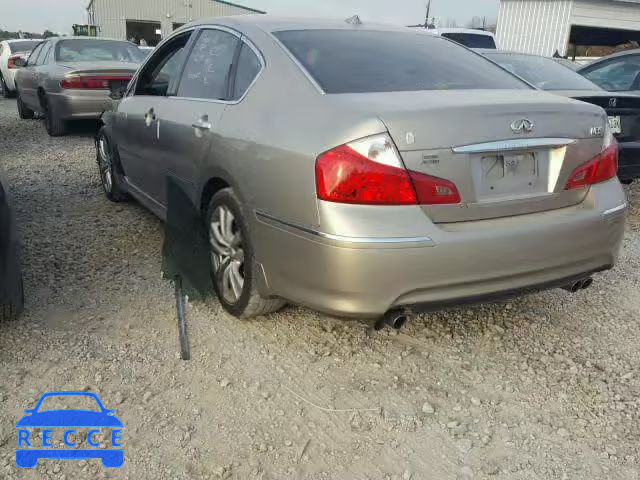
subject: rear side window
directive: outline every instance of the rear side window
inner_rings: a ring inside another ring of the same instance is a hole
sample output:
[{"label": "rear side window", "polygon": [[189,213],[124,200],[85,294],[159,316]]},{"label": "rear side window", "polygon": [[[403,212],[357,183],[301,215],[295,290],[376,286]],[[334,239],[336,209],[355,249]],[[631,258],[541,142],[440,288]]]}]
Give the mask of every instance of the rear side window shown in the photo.
[{"label": "rear side window", "polygon": [[249,46],[245,43],[243,43],[238,60],[237,68],[233,91],[232,99],[235,100],[240,99],[245,93],[260,71],[262,66],[260,60]]},{"label": "rear side window", "polygon": [[37,65],[42,65],[44,64],[52,46],[50,42],[46,44],[45,44],[42,49],[38,57],[37,61]]},{"label": "rear side window", "polygon": [[178,89],[177,96],[182,97],[209,99],[227,99],[228,91],[230,72],[239,39],[226,31],[209,29],[202,31],[189,55],[182,76]]},{"label": "rear side window", "polygon": [[528,85],[482,57],[442,38],[410,31],[404,32],[359,30],[305,30],[301,31],[282,31],[273,33],[304,67],[326,93],[352,93],[439,90],[494,89],[531,89]]}]

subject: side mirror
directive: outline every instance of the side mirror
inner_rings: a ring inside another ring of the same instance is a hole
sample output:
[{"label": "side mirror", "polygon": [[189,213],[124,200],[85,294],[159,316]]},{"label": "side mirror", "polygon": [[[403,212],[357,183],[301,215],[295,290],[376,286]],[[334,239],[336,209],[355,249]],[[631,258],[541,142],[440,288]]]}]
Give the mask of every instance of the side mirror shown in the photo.
[{"label": "side mirror", "polygon": [[21,57],[19,57],[15,59],[13,63],[15,67],[22,68],[26,66],[27,64],[27,60]]}]

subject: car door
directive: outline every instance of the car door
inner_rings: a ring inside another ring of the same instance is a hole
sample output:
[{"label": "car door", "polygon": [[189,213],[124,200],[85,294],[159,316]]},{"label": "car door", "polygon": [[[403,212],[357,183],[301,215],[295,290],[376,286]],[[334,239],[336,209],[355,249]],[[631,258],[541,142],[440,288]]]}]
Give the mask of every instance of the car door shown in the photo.
[{"label": "car door", "polygon": [[[191,48],[174,95],[170,95],[159,111],[162,121],[156,155],[166,167],[166,175],[170,175],[182,185],[184,191],[195,199],[198,174],[203,164],[209,160],[210,155],[215,157],[216,133],[227,105],[232,101],[230,89],[232,65],[239,54],[241,43],[239,34],[221,27],[215,28],[208,27],[199,30]],[[167,202],[165,190],[161,184],[163,205]]]},{"label": "car door", "polygon": [[48,67],[46,64],[46,60],[48,57],[52,47],[52,42],[45,42],[42,47],[37,58],[36,59],[36,63],[33,71],[35,79],[36,91],[36,98],[37,96],[37,89],[41,87],[47,92],[47,85]]},{"label": "car door", "polygon": [[163,120],[160,114],[170,88],[179,78],[187,47],[193,31],[187,31],[159,47],[147,60],[132,83],[126,96],[119,104],[116,119],[116,128],[118,149],[126,180],[134,192],[151,208],[161,215],[162,211],[161,195],[163,190],[159,186],[166,169],[156,156]]},{"label": "car door", "polygon": [[35,71],[37,58],[41,52],[44,42],[34,48],[29,57],[25,66],[19,71],[19,86],[18,84],[21,99],[28,107],[39,112],[40,107],[37,101],[37,88]]},{"label": "car door", "polygon": [[588,79],[595,83],[602,88],[609,91],[625,91],[636,92],[640,91],[640,55],[626,55],[621,57],[617,57],[608,61],[600,63],[591,67],[584,68],[580,73]]}]

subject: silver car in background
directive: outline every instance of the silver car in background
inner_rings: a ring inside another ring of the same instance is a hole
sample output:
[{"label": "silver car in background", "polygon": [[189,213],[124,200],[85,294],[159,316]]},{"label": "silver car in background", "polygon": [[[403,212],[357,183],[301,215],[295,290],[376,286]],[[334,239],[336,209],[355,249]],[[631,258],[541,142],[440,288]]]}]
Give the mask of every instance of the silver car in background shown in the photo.
[{"label": "silver car in background", "polygon": [[111,200],[122,201],[131,195],[163,219],[167,217],[167,177],[182,186],[208,228],[215,288],[223,307],[234,316],[248,317],[276,311],[287,300],[340,316],[387,318],[396,327],[402,323],[401,309],[415,305],[434,307],[562,286],[575,290],[590,285],[592,274],[614,266],[624,231],[625,195],[616,177],[617,147],[602,108],[538,91],[485,58],[451,41],[422,32],[351,22],[282,19],[266,16],[243,16],[199,21],[180,28],[158,46],[136,74],[125,95],[98,134],[97,154],[104,191]]},{"label": "silver car in background", "polygon": [[81,37],[61,37],[48,39],[34,48],[28,60],[19,62],[20,68],[16,76],[16,86],[18,93],[17,105],[20,118],[33,118],[35,112],[44,114],[47,131],[52,136],[62,135],[66,132],[67,122],[73,120],[97,119],[103,111],[111,107],[109,92],[109,86],[119,82],[126,85],[145,56],[137,46],[129,42],[97,38]]}]

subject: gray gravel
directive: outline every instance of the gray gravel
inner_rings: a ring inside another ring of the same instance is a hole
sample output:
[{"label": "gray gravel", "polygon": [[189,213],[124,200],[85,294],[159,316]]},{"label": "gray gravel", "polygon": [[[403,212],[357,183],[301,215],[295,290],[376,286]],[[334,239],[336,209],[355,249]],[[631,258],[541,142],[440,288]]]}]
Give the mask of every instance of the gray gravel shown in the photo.
[{"label": "gray gravel", "polygon": [[[134,203],[115,206],[103,197],[95,170],[91,128],[82,126],[65,138],[48,138],[41,121],[19,121],[14,100],[0,100],[0,159],[12,183],[24,246],[27,310],[19,322],[2,326],[0,337],[0,478],[303,479],[640,479],[640,209],[640,184],[627,188],[632,208],[620,264],[614,271],[598,275],[592,289],[572,295],[560,290],[528,296],[508,303],[451,309],[434,314],[414,316],[402,332],[373,333],[365,323],[337,320],[302,308],[290,307],[271,317],[243,323],[226,315],[215,301],[190,305],[189,316],[193,361],[179,361],[172,289],[160,276],[161,222]],[[98,461],[41,461],[34,471],[21,471],[15,466],[16,422],[43,392],[62,389],[95,391],[124,423],[125,465],[119,470],[105,470]]]}]

